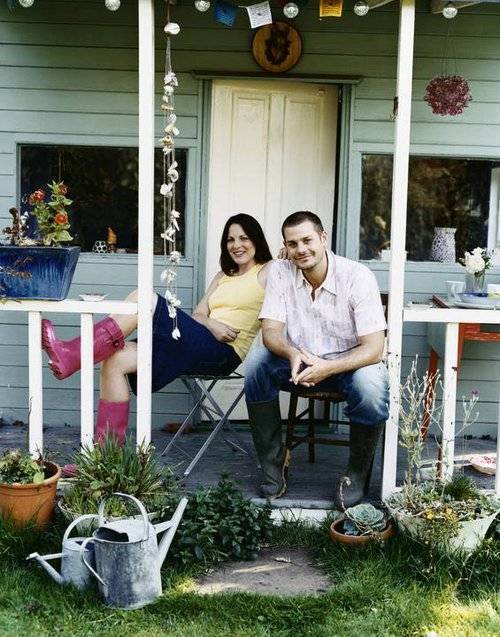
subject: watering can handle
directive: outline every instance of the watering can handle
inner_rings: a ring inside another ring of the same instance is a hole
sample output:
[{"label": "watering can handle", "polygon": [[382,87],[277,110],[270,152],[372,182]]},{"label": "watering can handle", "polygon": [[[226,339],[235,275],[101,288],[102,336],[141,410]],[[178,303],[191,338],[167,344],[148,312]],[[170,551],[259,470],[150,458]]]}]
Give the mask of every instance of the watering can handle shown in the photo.
[{"label": "watering can handle", "polygon": [[85,558],[86,550],[85,550],[88,543],[94,539],[93,537],[89,537],[84,540],[81,546],[81,557],[83,562],[88,569],[107,591],[107,584],[103,580],[97,573]]},{"label": "watering can handle", "polygon": [[95,519],[98,517],[97,514],[87,514],[80,516],[72,522],[70,523],[65,532],[63,538],[63,543],[68,539],[71,532],[79,523],[85,520]]},{"label": "watering can handle", "polygon": [[144,524],[144,534],[142,540],[143,541],[149,540],[150,525],[148,515],[146,510],[143,504],[138,499],[131,495],[118,492],[115,492],[108,496],[107,496],[100,502],[98,512],[98,518],[99,526],[101,526],[105,523],[104,518],[104,514],[105,504],[108,499],[114,496],[118,496],[130,499],[135,503],[139,510],[142,515],[143,520]]}]

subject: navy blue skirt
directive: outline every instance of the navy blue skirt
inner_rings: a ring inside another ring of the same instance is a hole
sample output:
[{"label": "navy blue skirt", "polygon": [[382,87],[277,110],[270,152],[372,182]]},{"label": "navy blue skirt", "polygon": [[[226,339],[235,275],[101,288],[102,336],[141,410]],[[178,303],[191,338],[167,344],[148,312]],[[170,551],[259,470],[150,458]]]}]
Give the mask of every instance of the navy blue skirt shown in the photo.
[{"label": "navy blue skirt", "polygon": [[[158,296],[158,300],[153,319],[152,364],[152,392],[158,391],[182,374],[201,375],[226,375],[235,370],[242,361],[230,345],[217,341],[210,331],[181,310],[177,310],[177,322],[181,335],[178,340],[172,339],[173,321],[169,316],[166,300],[162,296]],[[137,374],[131,372],[128,376],[132,393],[137,394]]]}]

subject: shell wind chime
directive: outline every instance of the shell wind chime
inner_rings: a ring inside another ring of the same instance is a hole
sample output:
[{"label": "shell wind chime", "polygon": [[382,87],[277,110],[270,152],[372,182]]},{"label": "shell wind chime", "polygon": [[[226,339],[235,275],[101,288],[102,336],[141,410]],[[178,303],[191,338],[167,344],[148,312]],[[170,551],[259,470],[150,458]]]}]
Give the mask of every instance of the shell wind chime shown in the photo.
[{"label": "shell wind chime", "polygon": [[161,139],[163,154],[163,176],[160,194],[163,199],[163,231],[161,235],[163,241],[166,266],[161,275],[161,281],[166,284],[165,298],[167,302],[169,316],[173,322],[172,337],[177,340],[181,335],[177,323],[177,309],[181,304],[177,294],[177,274],[176,267],[180,261],[181,255],[176,246],[176,234],[180,230],[179,223],[180,213],[176,209],[176,183],[179,178],[178,165],[175,158],[175,139],[179,132],[176,123],[177,118],[175,113],[174,92],[178,85],[176,76],[172,69],[171,58],[171,37],[179,34],[180,28],[178,24],[170,21],[170,4],[167,2],[167,23],[164,29],[167,39],[165,55],[165,69],[163,93],[161,108],[164,114],[163,125],[163,135]]}]

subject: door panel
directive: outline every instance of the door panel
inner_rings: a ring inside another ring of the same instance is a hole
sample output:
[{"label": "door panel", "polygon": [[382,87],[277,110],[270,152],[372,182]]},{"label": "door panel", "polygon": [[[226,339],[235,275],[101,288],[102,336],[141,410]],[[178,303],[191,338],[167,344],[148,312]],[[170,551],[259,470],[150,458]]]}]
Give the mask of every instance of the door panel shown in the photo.
[{"label": "door panel", "polygon": [[[297,210],[311,210],[320,216],[328,233],[331,233],[333,219],[338,91],[336,87],[283,81],[230,81],[220,80],[213,83],[209,171],[207,253],[206,271],[208,284],[219,269],[218,263],[221,232],[228,217],[243,211],[256,217],[263,226],[272,254],[276,255],[282,244],[281,224],[288,215]],[[234,393],[234,387],[221,387],[218,398],[225,404],[229,404]],[[246,408],[241,404],[234,418],[246,418]]]}]

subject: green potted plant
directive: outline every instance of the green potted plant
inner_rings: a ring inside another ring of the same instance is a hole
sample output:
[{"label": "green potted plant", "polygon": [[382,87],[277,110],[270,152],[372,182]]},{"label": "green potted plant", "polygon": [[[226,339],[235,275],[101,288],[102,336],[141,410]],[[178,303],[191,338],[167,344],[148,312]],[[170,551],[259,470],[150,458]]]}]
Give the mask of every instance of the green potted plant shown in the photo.
[{"label": "green potted plant", "polygon": [[18,449],[12,449],[5,452],[0,458],[0,514],[4,517],[11,518],[15,525],[21,526],[31,522],[40,527],[45,526],[51,518],[54,507],[57,484],[62,472],[58,465],[45,459],[41,456],[37,459],[33,459],[28,453]]},{"label": "green potted plant", "polygon": [[[400,410],[400,445],[406,449],[408,466],[402,488],[389,495],[384,502],[400,531],[425,544],[449,552],[471,552],[482,542],[490,526],[500,512],[500,502],[495,496],[480,491],[472,479],[461,473],[456,473],[447,480],[441,478],[436,468],[428,468],[423,458],[423,453],[425,442],[422,438],[420,428],[424,414],[428,414],[431,422],[438,425],[439,420],[434,403],[426,404],[427,387],[431,380],[428,375],[418,378],[415,361],[401,391]],[[464,417],[462,432],[475,421],[473,415],[478,398],[474,393],[471,398],[463,401]]]},{"label": "green potted plant", "polygon": [[333,541],[345,544],[356,545],[365,544],[373,540],[384,541],[390,538],[394,533],[394,527],[383,511],[368,503],[362,503],[345,509],[343,514],[331,523],[330,530],[330,537]]},{"label": "green potted plant", "polygon": [[[117,492],[133,495],[140,500],[148,511],[153,512],[157,517],[161,517],[171,503],[166,500],[178,495],[177,490],[171,470],[158,462],[153,445],[141,445],[138,449],[132,437],[127,438],[122,447],[113,435],[109,435],[92,447],[85,447],[74,455],[75,477],[68,480],[63,496],[58,502],[58,507],[67,520],[71,521],[84,514],[96,513],[100,502],[103,498]],[[107,515],[111,517],[120,517],[136,511],[127,501],[121,498],[110,498],[106,508]]]},{"label": "green potted plant", "polygon": [[0,245],[0,298],[63,300],[67,296],[80,252],[80,247],[60,245],[74,240],[69,232],[70,226],[67,208],[73,203],[67,196],[68,189],[64,182],[53,182],[48,185],[48,192],[38,188],[28,197],[31,210],[22,214],[15,208],[9,209],[13,219],[12,225],[4,229],[4,233],[9,239],[9,245]]}]

